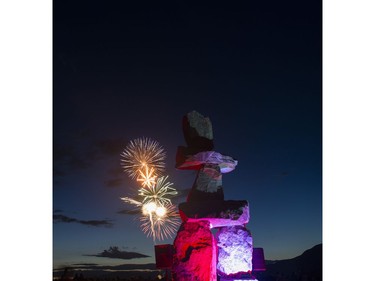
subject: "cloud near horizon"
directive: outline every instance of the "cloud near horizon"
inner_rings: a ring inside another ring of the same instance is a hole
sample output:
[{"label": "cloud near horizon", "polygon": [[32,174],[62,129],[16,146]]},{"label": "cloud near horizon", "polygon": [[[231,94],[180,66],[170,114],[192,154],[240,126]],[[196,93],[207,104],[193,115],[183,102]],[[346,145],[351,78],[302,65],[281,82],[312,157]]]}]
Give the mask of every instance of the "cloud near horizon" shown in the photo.
[{"label": "cloud near horizon", "polygon": [[77,223],[85,225],[89,225],[98,227],[100,226],[111,227],[114,225],[108,220],[79,220],[75,218],[68,217],[64,215],[60,215],[54,214],[53,217],[53,222],[56,223],[62,222],[65,223]]},{"label": "cloud near horizon", "polygon": [[[93,271],[98,270],[96,271],[109,270],[116,271],[116,270],[120,271],[124,270],[127,271],[152,270],[157,270],[156,265],[155,263],[139,264],[130,264],[110,265],[88,264],[82,263],[80,264],[73,264],[68,267],[69,269],[74,270],[89,270]],[[61,267],[53,269],[55,273],[62,273],[67,267]]]},{"label": "cloud near horizon", "polygon": [[142,210],[141,212],[140,208],[139,208],[132,210],[124,209],[117,212],[118,214],[131,215],[137,215],[142,214]]},{"label": "cloud near horizon", "polygon": [[109,258],[122,259],[132,259],[141,258],[150,257],[150,256],[139,253],[134,252],[120,251],[117,246],[113,246],[106,250],[105,250],[101,253],[94,255],[83,255],[86,256],[105,257]]}]

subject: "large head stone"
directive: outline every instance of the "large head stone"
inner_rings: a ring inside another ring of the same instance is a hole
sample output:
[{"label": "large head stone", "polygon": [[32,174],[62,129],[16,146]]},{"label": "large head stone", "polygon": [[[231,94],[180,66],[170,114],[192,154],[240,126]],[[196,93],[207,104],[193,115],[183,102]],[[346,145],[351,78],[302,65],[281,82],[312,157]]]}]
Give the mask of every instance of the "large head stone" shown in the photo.
[{"label": "large head stone", "polygon": [[190,148],[196,153],[202,151],[212,150],[214,146],[213,145],[213,134],[212,125],[210,119],[206,117],[195,111],[188,112],[183,118],[183,132],[185,140],[189,148]]}]

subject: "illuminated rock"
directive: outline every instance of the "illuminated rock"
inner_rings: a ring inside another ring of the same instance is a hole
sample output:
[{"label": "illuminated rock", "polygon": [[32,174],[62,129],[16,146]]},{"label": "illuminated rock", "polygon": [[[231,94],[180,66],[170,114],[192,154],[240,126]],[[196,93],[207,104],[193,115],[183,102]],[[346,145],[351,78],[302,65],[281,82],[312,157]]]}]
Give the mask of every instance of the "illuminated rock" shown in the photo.
[{"label": "illuminated rock", "polygon": [[217,200],[224,200],[224,195],[222,187],[222,175],[220,171],[220,167],[216,164],[205,164],[199,171],[196,178],[192,188],[186,201],[196,201]]},{"label": "illuminated rock", "polygon": [[183,133],[184,137],[187,147],[178,147],[178,155],[181,151],[185,158],[187,154],[188,155],[194,155],[200,152],[205,151],[209,151],[213,150],[214,146],[213,141],[213,135],[212,126],[209,118],[202,115],[195,111],[193,111],[188,113],[183,117],[182,122]]},{"label": "illuminated rock", "polygon": [[199,221],[201,222],[186,223],[182,223],[180,228],[174,241],[175,252],[173,262],[173,267],[172,271],[174,280],[183,281],[212,281],[216,280],[216,249],[215,240],[210,230],[209,222],[205,221]]},{"label": "illuminated rock", "polygon": [[233,159],[232,157],[223,155],[217,152],[213,151],[214,146],[213,141],[213,134],[212,125],[210,119],[195,111],[191,111],[183,117],[182,124],[184,137],[187,147],[182,146],[178,146],[176,156],[176,163],[175,167],[179,169],[198,170],[205,164],[218,164],[222,173],[232,172],[237,164],[237,160]]},{"label": "illuminated rock", "polygon": [[192,153],[187,148],[179,147],[177,151],[176,160],[176,164],[177,162],[176,168],[183,170],[195,170],[199,169],[205,164],[218,164],[220,168],[221,173],[227,173],[233,171],[238,163],[238,161],[229,156],[223,155],[217,152],[213,151],[205,151],[199,152],[193,155],[189,154],[189,152]]},{"label": "illuminated rock", "polygon": [[[204,138],[211,141],[213,140],[213,135],[212,126],[210,118],[206,117],[194,110],[185,115],[182,120],[182,129],[184,134],[185,140],[188,146],[194,146],[196,138]],[[207,149],[210,150],[212,149]]]},{"label": "illuminated rock", "polygon": [[243,225],[249,222],[250,217],[248,201],[244,200],[228,200],[224,201],[220,200],[212,200],[208,202],[200,201],[193,201],[181,203],[179,205],[180,218],[184,221],[194,222],[199,221],[209,221],[212,228],[213,227],[218,227],[239,225]]},{"label": "illuminated rock", "polygon": [[[245,226],[250,220],[249,205],[246,200],[224,200],[224,195],[222,183],[222,174],[233,171],[239,162],[233,158],[214,151],[212,126],[210,120],[197,112],[193,111],[183,116],[183,133],[187,146],[178,146],[176,156],[176,168],[182,170],[196,170],[197,174],[194,184],[187,198],[187,202],[179,204],[179,210],[182,223],[174,242],[175,251],[172,270],[173,274],[173,280],[180,281],[230,281],[242,280],[258,281],[252,274],[252,258],[253,246],[251,234]],[[211,233],[210,228],[219,228],[215,239]]]},{"label": "illuminated rock", "polygon": [[252,261],[253,241],[250,232],[243,226],[232,226],[220,228],[216,234],[216,238],[218,250],[218,254],[217,271],[219,275],[227,278],[238,279],[251,275],[252,267]]},{"label": "illuminated rock", "polygon": [[197,190],[205,192],[212,193],[216,192],[219,188],[222,188],[222,174],[221,174],[219,165],[215,164],[205,164],[199,171],[195,182],[193,188],[197,189]]}]

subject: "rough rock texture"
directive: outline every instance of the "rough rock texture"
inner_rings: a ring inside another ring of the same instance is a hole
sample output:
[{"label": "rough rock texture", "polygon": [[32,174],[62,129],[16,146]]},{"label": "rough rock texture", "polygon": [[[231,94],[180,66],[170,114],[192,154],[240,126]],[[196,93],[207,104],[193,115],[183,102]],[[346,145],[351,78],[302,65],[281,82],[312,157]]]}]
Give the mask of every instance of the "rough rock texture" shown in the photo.
[{"label": "rough rock texture", "polygon": [[218,188],[222,188],[222,174],[221,174],[219,165],[215,164],[205,164],[199,171],[195,182],[193,188],[194,188],[200,191],[211,193],[217,192]]},{"label": "rough rock texture", "polygon": [[204,164],[198,172],[194,183],[191,191],[186,201],[197,201],[218,200],[224,200],[224,194],[222,188],[222,176],[219,165],[215,164]]},{"label": "rough rock texture", "polygon": [[205,117],[196,111],[193,110],[185,115],[183,118],[183,130],[185,137],[186,142],[189,144],[189,140],[193,139],[196,137],[203,137],[207,139],[212,140],[213,138],[213,134],[212,125],[210,119],[207,117]]},{"label": "rough rock texture", "polygon": [[218,251],[218,256],[217,271],[219,275],[227,278],[230,277],[234,279],[249,276],[252,270],[252,261],[253,241],[250,232],[243,226],[231,226],[229,227],[224,227],[218,230],[216,236]]},{"label": "rough rock texture", "polygon": [[217,261],[215,240],[210,230],[209,222],[205,221],[199,221],[201,222],[186,223],[182,223],[174,241],[175,255],[174,255],[172,272],[174,280],[183,281],[212,281],[216,280],[216,259]]},{"label": "rough rock texture", "polygon": [[187,221],[191,222],[198,221],[209,221],[212,227],[217,227],[239,225],[243,225],[249,222],[250,217],[249,210],[249,206],[248,201],[244,200],[212,200],[208,202],[198,201],[194,201],[186,202],[179,204],[179,208],[180,216],[183,221]]},{"label": "rough rock texture", "polygon": [[195,111],[193,111],[188,113],[183,117],[182,122],[183,132],[185,140],[187,145],[187,149],[191,155],[195,154],[202,151],[208,151],[214,149],[213,139],[213,135],[212,126],[210,121],[208,117],[206,117]]}]

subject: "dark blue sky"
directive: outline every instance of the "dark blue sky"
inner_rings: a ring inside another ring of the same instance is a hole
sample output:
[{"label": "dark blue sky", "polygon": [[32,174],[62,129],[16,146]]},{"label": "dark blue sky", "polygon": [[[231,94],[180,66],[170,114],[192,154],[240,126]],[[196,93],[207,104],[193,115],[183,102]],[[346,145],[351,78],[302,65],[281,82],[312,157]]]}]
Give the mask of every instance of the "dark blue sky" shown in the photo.
[{"label": "dark blue sky", "polygon": [[[182,191],[191,187],[195,177],[194,172],[175,170],[174,163],[177,146],[184,145],[181,123],[182,116],[193,109],[210,118],[213,126],[215,150],[238,159],[238,166],[232,173],[222,175],[225,199],[249,200],[251,219],[247,226],[252,233],[255,247],[264,247],[266,260],[291,258],[322,242],[322,9],[320,1],[242,1],[237,3],[217,1],[193,4],[188,1],[155,2],[149,1],[135,3],[83,1],[54,1],[53,10],[53,127],[54,165],[53,210],[58,219],[53,225],[53,257],[54,267],[75,263],[119,264],[125,261],[84,255],[97,255],[112,246],[118,246],[121,250],[142,253],[151,257],[129,260],[130,263],[154,262],[152,239],[145,236],[138,226],[135,216],[120,214],[119,211],[130,208],[119,199],[134,193],[136,185],[120,168],[120,154],[130,140],[143,136],[151,138],[159,142],[167,152],[167,173],[175,188]],[[172,239],[159,243],[173,243]]]}]

